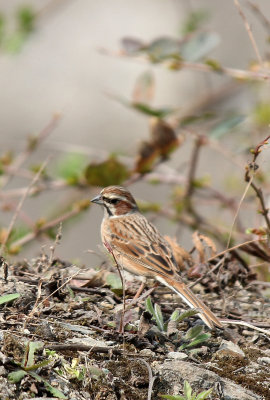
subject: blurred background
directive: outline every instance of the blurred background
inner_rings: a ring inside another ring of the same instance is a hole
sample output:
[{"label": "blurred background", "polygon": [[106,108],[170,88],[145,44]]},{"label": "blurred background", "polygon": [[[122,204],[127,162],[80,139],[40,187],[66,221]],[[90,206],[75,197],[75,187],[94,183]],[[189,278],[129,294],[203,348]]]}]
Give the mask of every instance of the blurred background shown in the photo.
[{"label": "blurred background", "polygon": [[[246,165],[253,160],[249,150],[269,135],[270,111],[269,70],[270,4],[268,0],[241,1],[239,10],[235,1],[197,0],[150,0],[146,1],[114,0],[109,1],[52,0],[14,1],[1,0],[0,5],[0,101],[1,145],[0,240],[5,241],[8,226],[18,203],[40,165],[50,155],[43,181],[36,194],[25,201],[7,242],[12,260],[20,249],[19,257],[32,257],[40,252],[41,245],[50,246],[58,226],[57,218],[73,209],[73,219],[63,218],[62,238],[56,252],[56,256],[94,266],[99,262],[96,255],[87,253],[88,248],[97,252],[100,241],[100,225],[103,213],[96,205],[83,212],[80,200],[93,198],[102,188],[102,180],[96,184],[89,175],[95,172],[84,169],[103,162],[112,154],[128,170],[129,176],[114,182],[127,184],[147,215],[165,233],[175,237],[189,251],[192,247],[192,233],[196,229],[213,236],[221,250],[225,247],[239,203],[247,184],[244,178]],[[149,144],[149,136],[161,120],[172,129],[179,141],[169,159],[157,156],[153,165],[145,170],[138,166],[138,157],[147,158],[143,152]],[[260,207],[255,193],[249,190],[235,226],[235,243],[246,240],[246,234],[256,234],[248,230],[266,225],[263,217],[257,212]],[[259,159],[260,177],[266,202],[269,194],[269,150],[266,146]],[[218,229],[216,235],[202,223],[198,214]],[[37,235],[38,229],[50,221],[54,221],[45,233]],[[31,232],[31,239],[17,243]],[[191,195],[192,207],[185,200]]]}]

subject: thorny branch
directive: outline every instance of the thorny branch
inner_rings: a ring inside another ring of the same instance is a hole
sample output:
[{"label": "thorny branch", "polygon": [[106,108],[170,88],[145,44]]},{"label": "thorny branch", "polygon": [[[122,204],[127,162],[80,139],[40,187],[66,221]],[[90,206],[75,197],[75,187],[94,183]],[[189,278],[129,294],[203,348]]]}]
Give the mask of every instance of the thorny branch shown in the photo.
[{"label": "thorny branch", "polygon": [[256,148],[251,151],[253,154],[253,159],[251,163],[246,167],[245,180],[246,182],[250,182],[250,186],[252,187],[256,194],[261,205],[261,211],[260,211],[264,218],[267,226],[267,231],[268,243],[270,240],[270,228],[269,209],[266,207],[263,193],[261,188],[258,187],[254,182],[254,181],[250,175],[251,171],[254,175],[258,169],[259,168],[257,164],[256,163],[257,158],[261,152],[263,147],[264,146],[268,144],[268,140],[270,139],[270,135],[267,136],[267,137],[256,146]]}]

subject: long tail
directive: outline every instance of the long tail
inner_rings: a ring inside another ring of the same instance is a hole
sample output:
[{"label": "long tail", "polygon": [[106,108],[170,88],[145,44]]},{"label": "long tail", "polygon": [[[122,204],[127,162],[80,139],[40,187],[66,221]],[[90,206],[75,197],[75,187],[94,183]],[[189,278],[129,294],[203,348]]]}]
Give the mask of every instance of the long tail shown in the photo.
[{"label": "long tail", "polygon": [[185,302],[192,308],[197,308],[202,312],[198,315],[203,321],[210,329],[214,328],[214,324],[220,328],[224,328],[221,322],[203,302],[197,298],[187,286],[182,282],[178,282],[177,280],[165,277],[157,277],[157,279],[163,284],[168,287],[179,295],[182,299]]}]

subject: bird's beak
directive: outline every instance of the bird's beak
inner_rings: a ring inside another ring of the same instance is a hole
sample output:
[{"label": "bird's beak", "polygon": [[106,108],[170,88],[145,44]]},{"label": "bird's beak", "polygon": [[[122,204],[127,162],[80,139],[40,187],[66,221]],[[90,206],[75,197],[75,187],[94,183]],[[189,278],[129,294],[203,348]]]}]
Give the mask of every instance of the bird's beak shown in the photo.
[{"label": "bird's beak", "polygon": [[95,204],[103,205],[103,201],[101,197],[101,195],[99,195],[97,196],[92,199],[91,200],[92,203],[97,203]]}]

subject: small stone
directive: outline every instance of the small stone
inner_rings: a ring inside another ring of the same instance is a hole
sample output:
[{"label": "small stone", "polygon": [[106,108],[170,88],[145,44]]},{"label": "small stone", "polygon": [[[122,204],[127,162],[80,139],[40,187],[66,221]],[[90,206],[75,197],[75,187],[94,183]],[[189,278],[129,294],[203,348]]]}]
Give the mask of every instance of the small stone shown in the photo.
[{"label": "small stone", "polygon": [[111,304],[106,301],[103,301],[99,303],[99,307],[100,306],[107,309],[114,309],[114,305]]},{"label": "small stone", "polygon": [[238,345],[230,341],[222,340],[221,344],[218,351],[217,350],[217,354],[221,354],[226,355],[226,354],[231,355],[235,355],[239,357],[245,357],[245,354]]},{"label": "small stone", "polygon": [[270,357],[261,357],[257,359],[257,362],[261,365],[270,365]]},{"label": "small stone", "polygon": [[155,353],[149,349],[144,349],[139,352],[140,354],[140,355],[148,357],[155,357]]},{"label": "small stone", "polygon": [[173,359],[176,360],[182,360],[188,358],[188,355],[183,352],[170,352],[167,354],[167,358]]}]

